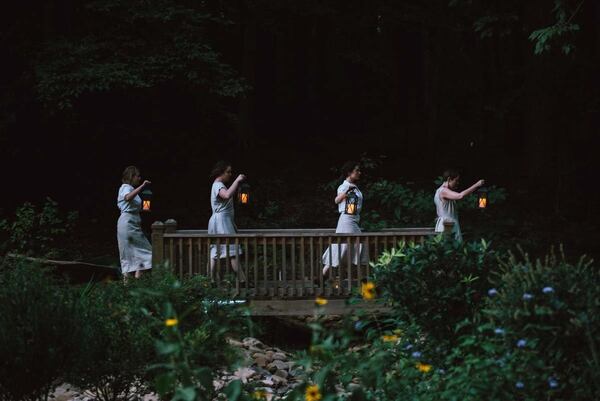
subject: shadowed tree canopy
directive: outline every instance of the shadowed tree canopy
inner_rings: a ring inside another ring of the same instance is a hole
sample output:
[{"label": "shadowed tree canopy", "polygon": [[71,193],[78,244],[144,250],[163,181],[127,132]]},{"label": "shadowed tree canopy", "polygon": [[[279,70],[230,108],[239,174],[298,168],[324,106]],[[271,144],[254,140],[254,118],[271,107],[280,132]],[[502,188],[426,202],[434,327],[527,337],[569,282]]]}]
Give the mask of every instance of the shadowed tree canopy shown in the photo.
[{"label": "shadowed tree canopy", "polygon": [[[4,171],[17,171],[5,181],[11,189],[5,208],[49,194],[67,207],[78,208],[97,219],[115,215],[114,194],[124,165],[139,164],[143,174],[153,180],[160,211],[168,217],[184,216],[191,225],[204,225],[209,213],[207,173],[216,159],[232,159],[235,168],[258,181],[279,183],[270,187],[274,203],[302,202],[303,197],[322,196],[310,187],[333,179],[332,167],[365,154],[385,161],[377,175],[431,190],[432,180],[449,164],[465,170],[467,179],[483,177],[506,188],[519,207],[564,221],[596,221],[595,206],[600,199],[597,191],[586,188],[595,178],[600,109],[600,3],[588,0],[481,1],[453,0],[296,1],[292,0],[183,1],[51,0],[36,8],[20,2],[12,13],[3,13],[0,42],[6,56],[0,81],[0,143]],[[298,221],[299,225],[317,224],[313,221]]]}]

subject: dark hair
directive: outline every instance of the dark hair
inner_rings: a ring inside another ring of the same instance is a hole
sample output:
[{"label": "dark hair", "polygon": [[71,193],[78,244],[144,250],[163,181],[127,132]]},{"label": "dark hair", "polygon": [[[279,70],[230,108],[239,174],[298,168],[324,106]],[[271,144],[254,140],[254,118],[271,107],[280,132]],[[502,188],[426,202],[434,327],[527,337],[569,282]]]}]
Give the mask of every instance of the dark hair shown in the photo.
[{"label": "dark hair", "polygon": [[133,180],[134,176],[140,173],[138,168],[135,166],[127,166],[123,172],[122,177],[122,183],[133,185]]},{"label": "dark hair", "polygon": [[450,179],[455,179],[460,176],[460,172],[458,170],[454,169],[450,168],[452,169],[446,169],[443,174],[443,178],[445,182],[446,181]]},{"label": "dark hair", "polygon": [[342,166],[341,170],[341,174],[343,179],[347,178],[354,170],[355,168],[360,167],[359,163],[355,161],[348,161]]},{"label": "dark hair", "polygon": [[213,167],[210,174],[210,178],[211,180],[215,180],[215,179],[223,174],[231,164],[228,162],[223,160],[219,160]]}]

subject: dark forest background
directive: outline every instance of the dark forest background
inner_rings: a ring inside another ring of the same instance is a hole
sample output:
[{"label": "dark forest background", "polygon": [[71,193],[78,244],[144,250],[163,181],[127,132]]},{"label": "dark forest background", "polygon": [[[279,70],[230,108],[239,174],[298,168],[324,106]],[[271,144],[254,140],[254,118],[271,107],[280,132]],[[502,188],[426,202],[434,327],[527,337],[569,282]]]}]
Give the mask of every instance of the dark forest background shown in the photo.
[{"label": "dark forest background", "polygon": [[[509,217],[513,228],[507,233],[521,239],[535,232],[549,243],[561,243],[594,254],[600,196],[597,186],[600,121],[600,2],[592,0],[533,0],[293,1],[289,0],[187,1],[63,0],[35,4],[19,2],[1,16],[0,157],[2,176],[1,216],[8,216],[23,202],[41,203],[48,195],[64,209],[80,211],[80,238],[99,243],[115,253],[116,196],[123,167],[134,163],[153,184],[155,210],[144,222],[174,218],[184,227],[205,228],[210,214],[208,173],[217,159],[231,159],[235,171],[247,174],[257,200],[245,221],[279,226],[334,227],[336,219],[329,182],[338,178],[335,169],[348,159],[368,159],[370,178],[391,180],[433,194],[435,180],[448,165],[461,168],[464,187],[480,177],[507,191],[502,210],[489,206],[484,229],[492,232]],[[278,212],[266,213],[261,208],[276,206]]]}]

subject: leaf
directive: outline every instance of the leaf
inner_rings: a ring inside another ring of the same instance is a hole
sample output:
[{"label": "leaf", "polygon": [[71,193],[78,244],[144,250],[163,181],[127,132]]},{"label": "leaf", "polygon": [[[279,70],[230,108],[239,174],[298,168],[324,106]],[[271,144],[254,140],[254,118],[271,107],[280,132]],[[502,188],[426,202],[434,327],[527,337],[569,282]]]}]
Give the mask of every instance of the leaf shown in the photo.
[{"label": "leaf", "polygon": [[237,401],[239,398],[241,394],[242,388],[241,382],[239,380],[235,380],[228,384],[224,391],[227,397],[228,401]]},{"label": "leaf", "polygon": [[184,388],[178,388],[172,401],[195,401],[196,399],[196,389],[193,387],[186,387]]}]

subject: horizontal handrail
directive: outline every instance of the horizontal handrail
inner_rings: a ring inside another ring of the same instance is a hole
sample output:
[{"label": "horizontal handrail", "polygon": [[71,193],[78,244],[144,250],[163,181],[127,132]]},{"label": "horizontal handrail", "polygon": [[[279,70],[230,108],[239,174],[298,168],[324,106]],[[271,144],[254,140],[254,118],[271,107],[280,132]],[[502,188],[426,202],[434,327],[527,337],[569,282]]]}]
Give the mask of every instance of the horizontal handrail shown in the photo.
[{"label": "horizontal handrail", "polygon": [[434,229],[429,230],[411,231],[370,232],[354,233],[304,233],[300,232],[288,233],[277,232],[269,233],[259,233],[253,234],[249,233],[223,234],[189,233],[178,231],[163,234],[165,238],[289,238],[293,237],[300,238],[307,238],[311,237],[316,238],[325,237],[330,238],[381,237],[388,237],[396,235],[400,237],[409,236],[413,236],[430,235],[434,234]]}]

